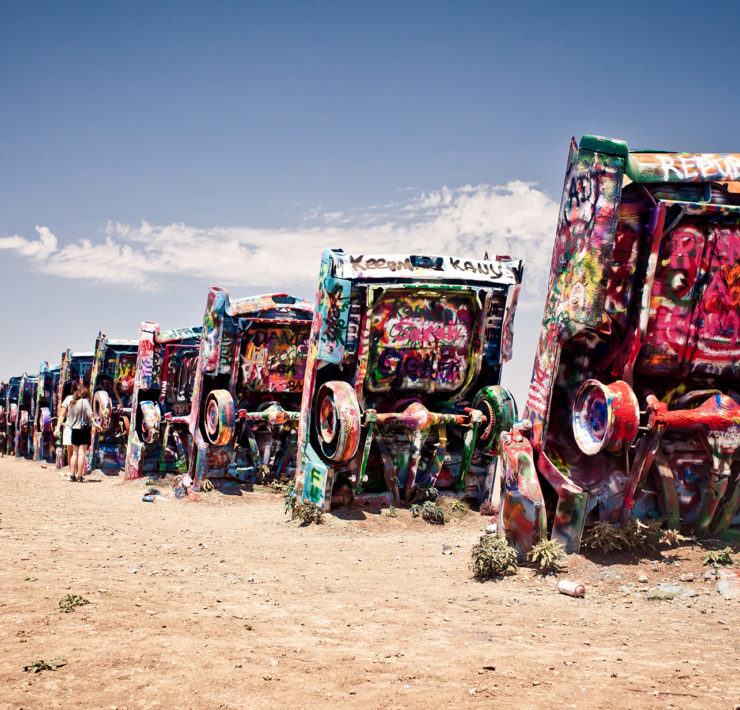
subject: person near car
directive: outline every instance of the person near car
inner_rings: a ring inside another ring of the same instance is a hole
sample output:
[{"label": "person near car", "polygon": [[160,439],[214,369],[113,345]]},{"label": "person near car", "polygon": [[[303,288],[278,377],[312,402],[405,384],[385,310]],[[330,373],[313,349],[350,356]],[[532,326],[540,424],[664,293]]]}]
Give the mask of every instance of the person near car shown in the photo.
[{"label": "person near car", "polygon": [[54,432],[55,438],[59,438],[61,430],[62,432],[62,445],[66,450],[67,460],[68,464],[71,461],[72,449],[71,435],[73,430],[67,425],[63,426],[68,408],[79,385],[78,381],[72,381],[70,388],[70,392],[63,400],[59,408],[56,427]]},{"label": "person near car", "polygon": [[68,406],[62,408],[57,425],[57,434],[62,423],[71,430],[70,442],[71,446],[71,453],[69,457],[71,481],[84,481],[87,451],[91,441],[92,428],[101,429],[94,420],[92,408],[89,401],[89,390],[85,385],[79,385],[71,398],[64,399]]}]

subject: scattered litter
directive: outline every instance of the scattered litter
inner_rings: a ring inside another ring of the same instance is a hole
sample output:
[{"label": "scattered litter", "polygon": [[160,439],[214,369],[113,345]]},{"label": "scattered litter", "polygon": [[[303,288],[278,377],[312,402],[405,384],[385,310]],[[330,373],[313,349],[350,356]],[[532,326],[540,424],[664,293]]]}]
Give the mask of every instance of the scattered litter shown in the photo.
[{"label": "scattered litter", "polygon": [[495,535],[497,531],[497,526],[496,522],[488,524],[485,528],[485,533],[491,535]]},{"label": "scattered litter", "polygon": [[581,598],[585,596],[585,587],[581,584],[567,580],[560,580],[557,585],[558,591],[563,594],[578,598]]},{"label": "scattered litter", "polygon": [[446,555],[451,555],[452,553],[452,546],[446,543],[443,543],[442,548],[442,553]]}]

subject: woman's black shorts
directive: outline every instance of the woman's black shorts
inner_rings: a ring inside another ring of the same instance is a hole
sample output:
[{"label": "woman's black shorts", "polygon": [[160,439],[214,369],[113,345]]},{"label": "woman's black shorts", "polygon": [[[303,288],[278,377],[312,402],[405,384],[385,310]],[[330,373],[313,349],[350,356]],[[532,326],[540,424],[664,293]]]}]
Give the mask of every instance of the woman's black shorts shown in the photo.
[{"label": "woman's black shorts", "polygon": [[91,441],[91,427],[87,426],[79,429],[72,429],[72,435],[71,439],[74,446],[85,445],[90,445]]}]

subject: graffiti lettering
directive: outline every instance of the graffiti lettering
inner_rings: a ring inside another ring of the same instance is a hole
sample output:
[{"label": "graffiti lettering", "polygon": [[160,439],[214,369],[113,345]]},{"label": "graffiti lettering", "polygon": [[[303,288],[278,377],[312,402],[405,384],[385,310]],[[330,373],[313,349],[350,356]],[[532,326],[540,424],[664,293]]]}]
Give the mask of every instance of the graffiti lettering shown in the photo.
[{"label": "graffiti lettering", "polygon": [[362,308],[360,302],[356,300],[350,302],[350,309],[347,326],[347,350],[352,351],[356,350],[357,341],[359,337],[360,325],[362,314]]},{"label": "graffiti lettering", "polygon": [[369,258],[365,261],[363,255],[355,257],[353,256],[348,257],[354,270],[368,270],[386,268],[392,271],[406,270],[413,271],[415,267],[409,258],[402,260],[397,260],[381,258]]},{"label": "graffiti lettering", "polygon": [[385,348],[378,360],[378,371],[382,378],[393,377],[400,378],[407,377],[413,381],[423,380],[450,383],[455,383],[460,376],[463,363],[451,352],[432,352],[422,353],[417,350],[403,350],[392,348]]},{"label": "graffiti lettering", "polygon": [[656,154],[655,158],[659,161],[664,181],[676,180],[723,180],[734,181],[740,178],[740,156],[730,155],[721,157],[711,154],[705,155]]},{"label": "graffiti lettering", "polygon": [[325,328],[322,340],[335,343],[343,346],[345,343],[345,336],[343,332],[341,313],[346,306],[343,302],[342,289],[340,285],[336,285],[332,291],[327,296],[329,303],[325,319]]},{"label": "graffiti lettering", "polygon": [[444,324],[420,321],[413,319],[406,319],[389,323],[387,330],[390,344],[394,346],[427,348],[438,346],[463,345],[467,339],[468,333],[467,328],[462,324]]},{"label": "graffiti lettering", "polygon": [[461,259],[450,258],[449,261],[454,270],[492,276],[496,278],[500,277],[503,273],[501,265],[495,262],[475,261],[465,261],[461,263]]},{"label": "graffiti lettering", "polygon": [[276,329],[271,329],[254,330],[247,334],[245,338],[246,342],[251,343],[257,347],[281,345],[299,346],[305,342],[307,337],[305,332],[292,331],[284,328]]},{"label": "graffiti lettering", "polygon": [[242,385],[253,391],[295,391],[291,383],[304,377],[308,343],[307,327],[302,329],[273,328],[254,330],[245,335],[240,367]]},{"label": "graffiti lettering", "polygon": [[209,455],[209,468],[216,469],[221,469],[226,467],[230,461],[230,452],[226,449],[211,449]]}]

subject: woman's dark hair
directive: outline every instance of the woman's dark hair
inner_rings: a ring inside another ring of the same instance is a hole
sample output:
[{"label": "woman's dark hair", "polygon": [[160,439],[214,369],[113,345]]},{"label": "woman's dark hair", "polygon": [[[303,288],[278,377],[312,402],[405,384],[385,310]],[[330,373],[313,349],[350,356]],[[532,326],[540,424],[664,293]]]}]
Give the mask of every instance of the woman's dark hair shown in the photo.
[{"label": "woman's dark hair", "polygon": [[75,401],[85,398],[89,398],[89,389],[84,385],[79,385],[73,394]]}]

